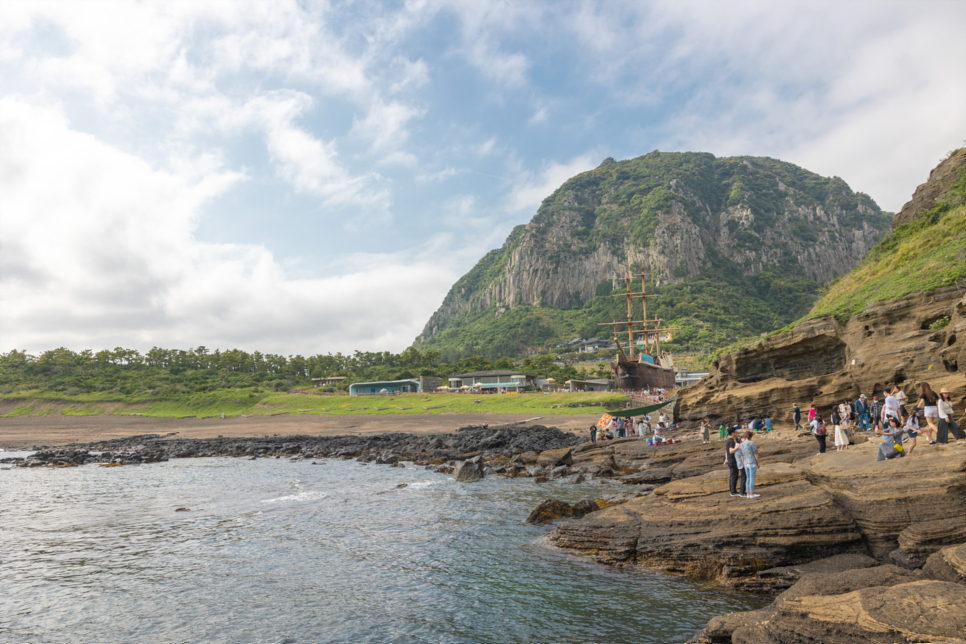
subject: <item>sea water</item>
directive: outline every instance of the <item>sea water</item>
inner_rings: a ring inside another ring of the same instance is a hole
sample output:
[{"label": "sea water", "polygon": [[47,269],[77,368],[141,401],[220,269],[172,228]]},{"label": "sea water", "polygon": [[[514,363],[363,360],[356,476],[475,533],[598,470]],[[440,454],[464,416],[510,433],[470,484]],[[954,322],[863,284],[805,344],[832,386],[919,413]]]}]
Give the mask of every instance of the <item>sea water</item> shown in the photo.
[{"label": "sea water", "polygon": [[545,538],[551,527],[524,524],[528,511],[549,496],[572,501],[628,488],[611,484],[536,484],[527,479],[490,479],[466,485],[419,467],[392,468],[340,460],[290,461],[282,459],[203,458],[136,466],[0,470],[0,642],[248,643],[375,642],[608,642],[663,643],[685,641],[715,615],[762,606],[759,598],[656,573],[616,569],[552,549]]}]

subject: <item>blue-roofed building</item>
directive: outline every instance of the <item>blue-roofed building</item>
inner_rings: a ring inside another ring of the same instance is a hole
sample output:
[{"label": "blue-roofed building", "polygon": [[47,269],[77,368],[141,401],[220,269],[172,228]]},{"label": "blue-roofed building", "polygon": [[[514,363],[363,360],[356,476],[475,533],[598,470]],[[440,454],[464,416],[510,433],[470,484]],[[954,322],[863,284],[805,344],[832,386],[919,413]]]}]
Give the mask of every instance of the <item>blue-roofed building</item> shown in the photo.
[{"label": "blue-roofed building", "polygon": [[349,390],[349,396],[360,395],[372,395],[402,393],[422,393],[420,381],[417,377],[417,379],[411,379],[391,381],[380,381],[351,383]]}]

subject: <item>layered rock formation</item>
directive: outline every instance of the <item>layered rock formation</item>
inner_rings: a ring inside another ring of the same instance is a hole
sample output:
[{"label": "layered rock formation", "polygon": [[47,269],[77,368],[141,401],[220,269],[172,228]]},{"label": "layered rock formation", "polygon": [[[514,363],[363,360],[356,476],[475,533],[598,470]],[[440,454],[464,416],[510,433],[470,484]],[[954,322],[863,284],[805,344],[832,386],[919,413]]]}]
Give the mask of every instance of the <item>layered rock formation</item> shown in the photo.
[{"label": "layered rock formation", "polygon": [[[856,445],[848,452],[818,455],[811,435],[784,433],[758,437],[762,466],[756,486],[762,496],[756,500],[734,499],[728,492],[722,445],[670,446],[659,456],[640,454],[642,459],[622,459],[625,468],[659,472],[658,478],[671,480],[644,497],[557,526],[550,539],[562,548],[585,553],[609,563],[641,566],[712,579],[746,589],[761,590],[783,587],[789,574],[759,573],[766,569],[794,566],[838,554],[861,555],[885,562],[897,550],[909,556],[935,551],[962,537],[962,526],[966,525],[966,447],[920,448],[912,458],[875,462],[876,440]],[[594,452],[610,449],[619,454],[622,445],[584,450],[575,453],[575,462],[591,458]]]},{"label": "layered rock formation", "polygon": [[[966,324],[966,298],[960,286],[952,286],[871,305],[865,312],[849,320],[844,326],[832,316],[808,319],[790,331],[760,340],[716,360],[708,378],[681,393],[675,415],[678,420],[697,421],[708,416],[714,423],[743,421],[762,413],[787,422],[793,404],[807,405],[814,403],[822,410],[847,398],[856,399],[860,393],[881,395],[885,384],[904,384],[912,397],[917,394],[916,384],[923,380],[929,381],[934,389],[950,388],[956,401],[966,396],[966,381],[961,370],[966,365]],[[935,329],[929,326],[946,317],[950,319],[947,327]]]}]

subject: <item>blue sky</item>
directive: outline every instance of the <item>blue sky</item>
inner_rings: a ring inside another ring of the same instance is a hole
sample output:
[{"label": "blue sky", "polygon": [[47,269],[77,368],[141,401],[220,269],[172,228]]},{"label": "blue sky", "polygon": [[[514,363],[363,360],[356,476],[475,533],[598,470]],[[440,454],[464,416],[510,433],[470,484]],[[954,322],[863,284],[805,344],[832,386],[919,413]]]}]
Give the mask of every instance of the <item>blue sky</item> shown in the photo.
[{"label": "blue sky", "polygon": [[966,4],[959,2],[445,2],[8,2],[0,13],[0,349],[204,346],[305,354],[358,349],[399,351],[408,346],[453,282],[518,224],[529,221],[540,202],[569,177],[608,158],[632,158],[656,149],[779,157],[824,175],[838,175],[888,210],[897,211],[945,153],[966,140]]}]

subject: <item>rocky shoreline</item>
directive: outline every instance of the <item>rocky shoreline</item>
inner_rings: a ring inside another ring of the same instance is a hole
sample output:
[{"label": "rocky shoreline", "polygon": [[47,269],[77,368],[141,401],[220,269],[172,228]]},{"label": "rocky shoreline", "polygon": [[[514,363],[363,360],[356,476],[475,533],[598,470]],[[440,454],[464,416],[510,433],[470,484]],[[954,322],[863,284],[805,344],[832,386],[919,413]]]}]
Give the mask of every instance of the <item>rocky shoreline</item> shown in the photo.
[{"label": "rocky shoreline", "polygon": [[466,427],[453,434],[423,436],[399,433],[358,436],[265,436],[257,438],[182,439],[175,436],[146,435],[62,448],[40,448],[28,458],[0,460],[20,467],[124,466],[184,458],[219,456],[300,460],[338,458],[396,467],[421,466],[469,483],[490,476],[576,483],[595,478],[632,485],[628,491],[570,504],[549,498],[526,518],[531,523],[557,523],[548,538],[557,547],[613,565],[650,569],[718,582],[744,591],[777,596],[771,605],[761,610],[714,617],[692,643],[832,643],[959,642],[966,625],[966,446],[920,447],[908,458],[875,463],[875,441],[859,433],[851,451],[816,455],[814,441],[809,434],[779,431],[757,437],[762,465],[758,478],[759,500],[735,499],[728,494],[722,443],[690,441],[656,448],[633,438],[593,444],[574,434],[539,425],[509,428]]}]

